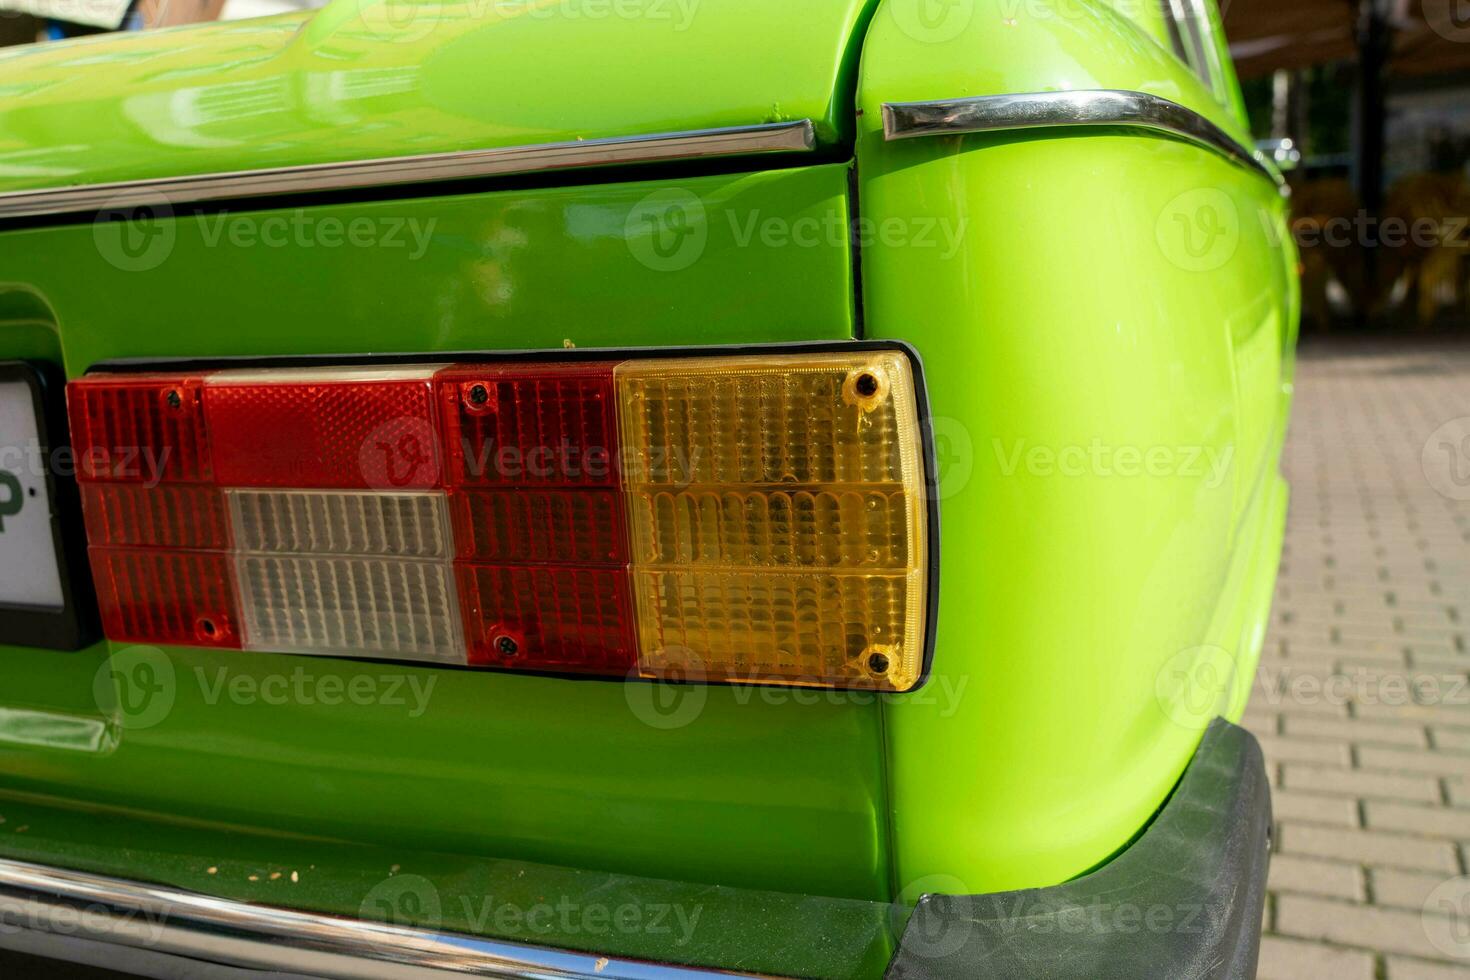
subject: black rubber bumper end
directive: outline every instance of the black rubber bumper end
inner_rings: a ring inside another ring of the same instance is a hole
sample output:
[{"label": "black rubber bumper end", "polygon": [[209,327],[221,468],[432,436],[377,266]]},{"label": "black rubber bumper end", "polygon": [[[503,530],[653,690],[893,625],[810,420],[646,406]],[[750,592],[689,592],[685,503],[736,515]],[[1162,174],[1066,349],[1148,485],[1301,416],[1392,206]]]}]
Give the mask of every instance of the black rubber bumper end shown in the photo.
[{"label": "black rubber bumper end", "polygon": [[1250,733],[1221,719],[1209,727],[1178,787],[1153,822],[1133,844],[1097,872],[1056,887],[981,896],[927,896],[919,901],[886,976],[892,980],[965,977],[1065,980],[1138,980],[1157,977],[1178,980],[1248,980],[1256,975],[1270,846],[1271,809],[1269,788],[1260,746]]}]

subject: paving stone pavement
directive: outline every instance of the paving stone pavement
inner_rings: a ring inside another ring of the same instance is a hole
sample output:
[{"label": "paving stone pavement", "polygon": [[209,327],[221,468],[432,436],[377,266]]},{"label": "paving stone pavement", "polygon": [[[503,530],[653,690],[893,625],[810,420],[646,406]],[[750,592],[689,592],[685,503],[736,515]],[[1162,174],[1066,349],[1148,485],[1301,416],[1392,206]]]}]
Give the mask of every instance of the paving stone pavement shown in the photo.
[{"label": "paving stone pavement", "polygon": [[1333,980],[1432,980],[1470,976],[1470,647],[1470,342],[1377,343],[1340,341],[1304,345],[1299,363],[1296,403],[1283,468],[1293,490],[1282,570],[1257,682],[1245,723],[1262,741],[1273,785],[1277,834],[1259,976],[1265,980],[1329,977]]}]

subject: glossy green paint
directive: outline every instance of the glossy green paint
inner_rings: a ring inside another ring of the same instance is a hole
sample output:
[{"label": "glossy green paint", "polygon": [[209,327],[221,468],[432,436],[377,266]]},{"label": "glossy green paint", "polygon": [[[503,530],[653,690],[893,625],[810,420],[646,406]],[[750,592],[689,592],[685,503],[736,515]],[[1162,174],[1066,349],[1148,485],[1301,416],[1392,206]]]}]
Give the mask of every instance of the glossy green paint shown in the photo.
[{"label": "glossy green paint", "polygon": [[823,145],[851,142],[851,70],[870,0],[741,0],[629,0],[588,4],[551,0],[334,0],[318,12],[155,32],[114,35],[0,52],[0,191],[688,130],[811,119]]},{"label": "glossy green paint", "polygon": [[1159,43],[1167,48],[1171,48],[1172,43],[1170,29],[1166,12],[1169,0],[1107,0],[1108,5],[1124,16],[1129,18]]},{"label": "glossy green paint", "polygon": [[1173,55],[1103,2],[1018,5],[977,0],[969,20],[920,32],[916,0],[892,0],[875,17],[863,55],[857,152],[863,213],[918,229],[936,221],[958,244],[948,251],[881,235],[862,250],[867,335],[910,340],[926,358],[940,458],[943,529],[935,684],[965,691],[952,706],[899,697],[884,707],[897,881],[904,891],[982,892],[1058,883],[1104,861],[1133,837],[1172,788],[1210,717],[1240,710],[1258,654],[1280,543],[1285,494],[1274,469],[1285,418],[1281,362],[1296,317],[1284,203],[1270,181],[1181,140],[1116,131],[1042,131],[886,142],[879,127],[881,103],[1049,90],[1106,88],[1142,90],[1189,105],[1244,142],[1248,135]]},{"label": "glossy green paint", "polygon": [[[1254,670],[1280,546],[1286,491],[1277,476],[1298,304],[1283,201],[1262,177],[1180,140],[1107,130],[883,141],[881,103],[1063,89],[1134,88],[1187,104],[1245,143],[1237,92],[1221,105],[1149,29],[1100,0],[989,0],[943,5],[887,0],[871,18],[859,3],[702,2],[682,36],[657,39],[648,23],[484,19],[398,2],[392,40],[348,25],[355,14],[338,0],[318,15],[56,46],[0,61],[0,91],[22,99],[0,117],[0,187],[20,187],[813,117],[831,156],[855,157],[865,335],[913,342],[924,358],[942,474],[940,600],[933,678],[920,692],[879,703],[815,692],[685,687],[656,708],[629,703],[649,687],[169,648],[171,708],[153,725],[135,724],[137,664],[103,646],[71,656],[8,648],[0,737],[0,792],[106,805],[137,816],[135,858],[90,853],[110,870],[208,889],[198,852],[165,862],[181,819],[209,835],[237,825],[301,854],[313,841],[448,855],[450,870],[493,859],[863,900],[1056,884],[1105,860],[1139,831],[1169,792],[1213,714],[1240,715]],[[60,356],[72,376],[107,358],[705,344],[848,338],[857,330],[846,164],[837,163],[753,173],[550,187],[0,232],[0,356]],[[300,670],[330,685],[436,682],[428,705],[266,703],[262,683]],[[121,66],[126,87],[105,96],[84,83],[86,62]],[[362,889],[326,889],[302,904],[354,915]],[[697,248],[665,248],[671,212],[695,219]],[[369,248],[344,244],[359,221],[379,236]],[[692,697],[704,703],[687,724],[670,724]],[[321,867],[350,876],[350,859],[332,856]],[[220,694],[235,677],[254,701]]]},{"label": "glossy green paint", "polygon": [[[185,218],[27,229],[5,234],[0,295],[8,280],[54,314],[72,376],[111,358],[557,348],[564,346],[621,348],[664,344],[751,343],[850,337],[854,302],[850,253],[842,234],[848,211],[845,166],[827,165],[766,172],[413,199],[266,211],[222,212]],[[685,218],[693,233],[680,239],[670,216]],[[138,329],[135,311],[146,311],[147,329]],[[816,229],[798,242],[791,229]]]},{"label": "glossy green paint", "polygon": [[[321,840],[458,855],[465,864],[496,858],[691,882],[856,898],[882,898],[880,747],[873,710],[712,688],[660,708],[655,687],[271,655],[178,648],[112,647],[104,644],[73,655],[6,647],[7,710],[0,714],[0,751],[6,797],[21,794],[129,811],[153,826],[151,848],[169,851],[176,822],[219,832],[229,828],[300,842]],[[363,896],[354,899],[331,910],[355,914]],[[189,855],[215,865],[208,852]]]}]

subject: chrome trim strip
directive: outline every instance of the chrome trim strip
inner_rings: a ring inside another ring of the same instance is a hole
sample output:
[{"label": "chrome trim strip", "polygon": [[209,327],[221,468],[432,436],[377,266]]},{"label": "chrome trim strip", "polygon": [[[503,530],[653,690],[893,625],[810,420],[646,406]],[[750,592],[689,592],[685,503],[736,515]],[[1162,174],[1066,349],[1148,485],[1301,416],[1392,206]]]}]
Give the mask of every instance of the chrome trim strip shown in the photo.
[{"label": "chrome trim strip", "polygon": [[663,965],[539,947],[228,900],[164,887],[0,858],[0,947],[5,935],[23,931],[43,932],[243,968],[271,970],[342,980],[420,980],[467,976],[548,980],[587,978],[626,980],[687,980],[748,975]]},{"label": "chrome trim strip", "polygon": [[641,164],[758,154],[813,151],[815,144],[814,126],[810,119],[791,122],[442,153],[29,190],[0,193],[0,218],[173,206],[209,201],[294,193],[344,190],[445,180],[548,172],[612,165]]},{"label": "chrome trim strip", "polygon": [[1219,154],[1280,186],[1284,180],[1260,158],[1259,153],[1242,145],[1208,119],[1179,103],[1141,92],[1116,90],[1083,90],[962,98],[945,100],[882,104],[884,137],[888,141],[920,137],[1049,128],[1094,127],[1121,127],[1163,134],[1181,139]]}]

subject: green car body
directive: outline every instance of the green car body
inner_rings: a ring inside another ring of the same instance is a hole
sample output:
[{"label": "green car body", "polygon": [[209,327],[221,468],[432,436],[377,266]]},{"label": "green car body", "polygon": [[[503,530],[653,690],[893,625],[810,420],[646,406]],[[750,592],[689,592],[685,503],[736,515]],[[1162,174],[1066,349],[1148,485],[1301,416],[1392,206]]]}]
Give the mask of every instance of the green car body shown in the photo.
[{"label": "green car body", "polygon": [[[1249,694],[1271,600],[1287,497],[1276,467],[1288,412],[1298,304],[1285,201],[1270,174],[1191,141],[1120,126],[884,138],[885,104],[1083,90],[1143,92],[1185,107],[1243,146],[1251,142],[1216,16],[1205,27],[1220,72],[1210,85],[1173,52],[1160,6],[1084,0],[877,0],[548,3],[333,1],[321,12],[17,49],[0,55],[0,193],[811,120],[811,149],[719,162],[681,162],[222,204],[196,212],[162,195],[152,220],[16,217],[0,229],[0,358],[53,361],[72,378],[109,359],[774,344],[861,338],[909,343],[923,360],[939,476],[938,614],[928,683],[897,697],[722,686],[671,689],[179,647],[148,654],[104,641],[78,653],[5,646],[0,724],[0,855],[254,902],[356,916],[392,877],[430,883],[437,908],[398,910],[397,922],[663,961],[811,976],[882,972],[903,925],[889,912],[929,893],[972,895],[1054,886],[1105,865],[1141,833],[1174,789],[1213,717],[1238,720]],[[473,914],[481,895],[513,903],[609,875],[659,879],[709,904],[706,930],[686,942],[647,930],[533,929]],[[751,930],[737,896],[756,893],[862,940],[842,952]],[[695,217],[696,239],[671,251],[650,240],[642,219],[673,207]],[[312,697],[288,688],[304,669]]]}]

